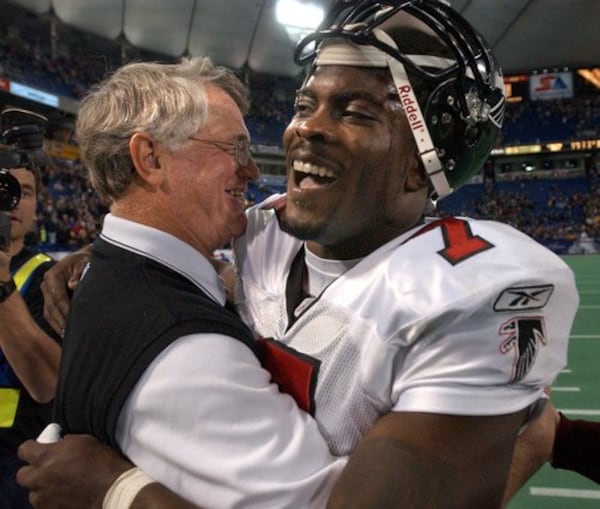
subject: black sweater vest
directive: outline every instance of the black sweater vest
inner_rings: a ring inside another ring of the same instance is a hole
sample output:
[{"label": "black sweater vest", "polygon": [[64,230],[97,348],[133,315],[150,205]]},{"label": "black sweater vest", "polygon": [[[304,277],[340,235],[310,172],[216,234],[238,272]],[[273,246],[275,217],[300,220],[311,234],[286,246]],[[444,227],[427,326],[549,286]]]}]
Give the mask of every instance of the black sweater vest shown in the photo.
[{"label": "black sweater vest", "polygon": [[64,341],[58,389],[54,408],[55,418],[67,433],[90,433],[119,450],[115,435],[117,420],[126,399],[144,371],[160,352],[181,336],[194,333],[218,333],[236,338],[255,352],[252,333],[233,312],[219,305],[185,277],[158,262],[118,247],[99,239],[94,244],[90,267],[74,293]]}]

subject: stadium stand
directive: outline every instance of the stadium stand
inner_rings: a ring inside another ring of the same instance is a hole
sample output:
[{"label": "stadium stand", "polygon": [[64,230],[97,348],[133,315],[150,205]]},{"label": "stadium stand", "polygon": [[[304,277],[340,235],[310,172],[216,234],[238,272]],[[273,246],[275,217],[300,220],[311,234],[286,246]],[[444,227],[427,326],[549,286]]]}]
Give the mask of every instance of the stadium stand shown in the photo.
[{"label": "stadium stand", "polygon": [[[508,104],[502,136],[498,144],[498,154],[491,156],[480,180],[468,185],[438,203],[439,215],[467,215],[486,218],[496,218],[512,224],[559,253],[594,252],[600,250],[600,179],[598,175],[598,148],[600,144],[600,95],[597,89],[574,74],[574,97],[534,102],[525,98]],[[126,59],[142,59],[165,60],[164,56],[149,54],[123,45],[123,41],[109,41],[62,26],[58,45],[53,43],[48,22],[8,4],[0,16],[0,80],[13,80],[46,93],[77,100],[92,85]],[[89,186],[83,169],[77,158],[76,143],[72,140],[74,114],[60,112],[54,108],[27,101],[0,91],[0,105],[30,107],[50,116],[47,144],[50,161],[44,173],[45,190],[39,196],[38,230],[30,242],[47,251],[70,251],[88,243],[97,236],[105,209]],[[274,157],[274,164],[262,154],[280,153],[281,135],[292,113],[294,92],[299,83],[295,79],[247,73],[244,77],[250,85],[253,106],[246,120],[252,136],[257,161],[263,170],[263,177],[248,187],[247,204],[256,203],[272,193],[285,191],[282,156]],[[574,140],[582,140],[574,151],[556,151],[533,150],[529,156],[523,148],[540,145],[567,147]],[[510,155],[510,147],[516,147],[514,155]]]}]

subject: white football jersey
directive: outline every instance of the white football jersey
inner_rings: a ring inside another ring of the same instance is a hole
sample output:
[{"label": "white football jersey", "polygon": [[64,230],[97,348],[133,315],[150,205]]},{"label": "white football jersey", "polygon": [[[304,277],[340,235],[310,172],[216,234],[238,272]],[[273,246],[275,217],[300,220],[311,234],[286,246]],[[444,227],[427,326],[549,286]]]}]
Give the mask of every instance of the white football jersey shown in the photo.
[{"label": "white football jersey", "polygon": [[240,283],[236,298],[240,314],[260,338],[264,364],[282,389],[292,394],[300,406],[314,415],[334,455],[349,454],[378,417],[391,411],[413,411],[460,415],[497,415],[515,412],[536,402],[566,364],[568,340],[579,300],[572,271],[559,257],[514,228],[498,222],[458,218],[436,220],[418,226],[387,243],[331,280],[320,293],[304,300],[300,297],[304,243],[281,231],[274,210],[256,206],[249,210],[247,233],[235,241],[234,252]]}]

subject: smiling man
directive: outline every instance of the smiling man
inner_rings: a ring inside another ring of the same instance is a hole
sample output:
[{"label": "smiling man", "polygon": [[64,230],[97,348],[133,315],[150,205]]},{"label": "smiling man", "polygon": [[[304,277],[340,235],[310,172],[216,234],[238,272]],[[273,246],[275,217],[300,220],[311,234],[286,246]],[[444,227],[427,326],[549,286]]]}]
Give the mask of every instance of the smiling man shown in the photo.
[{"label": "smiling man", "polygon": [[[464,20],[442,2],[340,2],[320,29],[306,37],[295,50],[297,62],[310,67],[296,98],[295,114],[284,134],[288,178],[287,195],[274,197],[248,211],[248,229],[233,243],[239,277],[238,310],[261,339],[265,365],[277,364],[276,380],[313,414],[334,454],[352,454],[330,502],[335,507],[499,507],[519,430],[536,416],[545,403],[544,387],[551,384],[565,363],[570,330],[579,301],[572,272],[559,257],[508,225],[465,218],[428,219],[436,199],[450,194],[478,172],[489,155],[502,121],[505,93],[500,70],[488,46]],[[362,481],[376,478],[379,491]],[[527,299],[510,298],[520,291]]]},{"label": "smiling man", "polygon": [[[249,153],[249,135],[242,116],[247,107],[246,88],[232,72],[200,57],[169,64],[136,62],[125,65],[88,93],[81,104],[75,129],[83,161],[95,189],[110,206],[99,239],[92,245],[90,262],[73,296],[71,317],[65,330],[61,368],[55,405],[55,417],[67,433],[90,433],[141,466],[146,472],[188,498],[208,507],[320,507],[343,460],[334,459],[311,417],[299,410],[289,396],[279,393],[257,359],[252,333],[226,304],[226,291],[210,261],[213,252],[246,229],[244,197],[248,182],[258,177],[258,168]],[[122,499],[116,496],[116,507],[124,507]],[[82,505],[93,507],[87,497]]]}]

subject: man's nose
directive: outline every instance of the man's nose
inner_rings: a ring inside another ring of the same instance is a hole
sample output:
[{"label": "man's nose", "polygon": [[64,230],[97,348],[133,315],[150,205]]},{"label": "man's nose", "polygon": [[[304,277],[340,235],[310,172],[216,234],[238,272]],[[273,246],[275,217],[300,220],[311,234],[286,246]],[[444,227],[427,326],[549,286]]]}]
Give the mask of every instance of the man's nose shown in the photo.
[{"label": "man's nose", "polygon": [[334,135],[333,120],[331,113],[328,109],[323,107],[315,110],[308,116],[301,119],[297,119],[294,128],[297,135],[303,138],[311,140],[330,140]]},{"label": "man's nose", "polygon": [[247,164],[239,166],[238,170],[238,174],[246,181],[252,181],[257,180],[260,175],[260,171],[258,166],[252,157],[250,157]]}]

